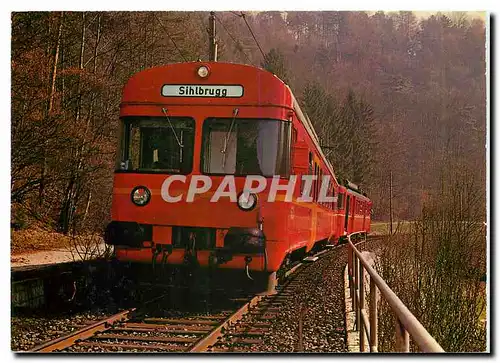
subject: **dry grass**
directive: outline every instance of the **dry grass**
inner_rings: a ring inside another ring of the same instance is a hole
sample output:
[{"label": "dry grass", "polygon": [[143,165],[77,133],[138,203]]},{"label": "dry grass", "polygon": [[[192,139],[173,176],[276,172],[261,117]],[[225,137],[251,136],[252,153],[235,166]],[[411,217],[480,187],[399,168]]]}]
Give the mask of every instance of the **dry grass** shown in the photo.
[{"label": "dry grass", "polygon": [[16,231],[11,229],[11,255],[14,256],[41,251],[58,251],[71,252],[73,259],[80,259],[85,260],[105,255],[110,252],[103,246],[103,240],[101,236],[96,234],[90,234],[71,236],[36,228]]},{"label": "dry grass", "polygon": [[[486,331],[481,321],[485,316],[486,303],[484,285],[481,281],[486,272],[486,232],[483,222],[483,206],[481,198],[471,182],[457,177],[441,195],[425,207],[420,218],[412,224],[409,234],[398,234],[388,237],[376,267],[382,277],[408,308],[447,352],[480,352],[486,350]],[[385,303],[379,309],[379,339],[380,351],[394,351],[394,317]],[[416,351],[417,347],[412,342],[411,347],[412,351]]]},{"label": "dry grass", "polygon": [[[386,235],[390,234],[390,224],[387,222],[372,222],[370,228],[370,234],[375,236],[376,235]],[[393,232],[409,233],[411,227],[414,222],[410,221],[398,221],[393,223]]]},{"label": "dry grass", "polygon": [[11,230],[11,254],[14,255],[28,253],[45,250],[67,250],[71,245],[71,237],[59,233],[47,231],[40,229],[29,229],[25,230],[21,230],[17,231]]}]

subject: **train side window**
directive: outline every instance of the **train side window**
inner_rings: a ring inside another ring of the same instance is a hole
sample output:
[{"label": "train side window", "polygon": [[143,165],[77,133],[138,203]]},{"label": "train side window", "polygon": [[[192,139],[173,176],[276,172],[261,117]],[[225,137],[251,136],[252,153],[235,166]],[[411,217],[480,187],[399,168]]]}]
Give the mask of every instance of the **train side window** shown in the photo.
[{"label": "train side window", "polygon": [[309,173],[307,174],[312,175],[313,175],[313,159],[312,152],[309,152]]},{"label": "train side window", "polygon": [[317,186],[319,174],[318,166],[315,162],[315,170],[316,180],[314,182],[315,188],[314,186],[315,190],[315,196],[314,200],[317,202],[318,193],[317,190]]},{"label": "train side window", "polygon": [[295,127],[292,127],[291,143],[290,152],[290,169],[295,163],[294,157],[294,153],[293,151],[296,145],[297,139],[297,131]]},{"label": "train side window", "polygon": [[[316,201],[316,182],[314,179],[312,189],[312,193],[313,201]],[[317,176],[317,167],[315,163],[314,162],[313,171],[313,175]]]},{"label": "train side window", "polygon": [[[315,183],[314,179],[312,184],[311,191],[312,200],[314,201],[315,199]],[[311,167],[312,171],[311,170],[311,175],[316,175],[316,171],[314,163],[313,163]]]},{"label": "train side window", "polygon": [[[318,194],[321,193],[321,184],[323,184],[323,170],[320,169],[319,173],[318,188]],[[321,202],[322,205],[325,205],[325,202]],[[328,189],[327,190],[328,192]]]},{"label": "train side window", "polygon": [[[319,198],[320,190],[322,179],[323,173],[321,168],[318,164],[318,175],[317,186],[317,190],[318,200]],[[321,204],[323,204],[322,201]]]},{"label": "train side window", "polygon": [[344,198],[344,193],[339,193],[338,196],[338,200],[337,209],[341,210],[342,208],[343,210]]},{"label": "train side window", "polygon": [[[317,192],[317,199],[319,200],[320,187],[322,179],[322,171],[319,165],[318,166],[318,177],[316,181],[317,188],[316,186]],[[322,205],[323,204],[321,201],[318,203]]]},{"label": "train side window", "polygon": [[[330,181],[330,189],[331,187],[330,192],[331,194],[330,195],[331,197],[335,197],[335,189],[334,189],[332,181]],[[330,202],[330,209],[333,210],[334,208],[334,202]]]},{"label": "train side window", "polygon": [[[332,190],[331,187],[331,183],[328,184],[327,195],[329,197],[331,197]],[[331,209],[331,202],[325,202],[327,208],[330,209]]]},{"label": "train side window", "polygon": [[[328,184],[327,195],[329,197],[331,197],[332,191],[331,183]],[[326,202],[326,205],[328,209],[331,209],[331,202]]]}]

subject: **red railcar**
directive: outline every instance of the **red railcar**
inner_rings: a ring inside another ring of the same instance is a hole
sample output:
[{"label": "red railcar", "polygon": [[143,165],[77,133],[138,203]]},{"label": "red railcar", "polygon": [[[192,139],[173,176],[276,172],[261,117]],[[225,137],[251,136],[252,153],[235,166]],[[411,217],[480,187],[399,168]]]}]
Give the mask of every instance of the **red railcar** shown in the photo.
[{"label": "red railcar", "polygon": [[[166,261],[170,264],[183,264],[195,258],[201,267],[211,265],[223,269],[247,269],[269,274],[271,283],[275,280],[276,273],[291,256],[300,256],[310,251],[316,243],[327,242],[336,244],[343,235],[355,231],[369,231],[371,202],[367,197],[340,184],[335,177],[333,169],[323,154],[311,123],[301,110],[289,87],[271,73],[252,66],[215,62],[191,62],[155,67],[138,73],[129,80],[124,89],[120,112],[121,124],[120,147],[114,179],[111,223],[107,229],[106,242],[115,246],[115,255],[118,260],[143,263]],[[222,197],[215,203],[210,200],[227,175],[233,175],[236,193],[242,193],[247,175],[259,175],[270,181],[252,202],[251,208],[230,197]],[[278,191],[274,202],[267,201],[273,179],[281,186],[289,184],[292,175],[296,176],[292,200],[285,200],[285,191]],[[201,176],[209,176],[213,185],[202,193],[189,196],[189,184]],[[319,178],[311,186],[311,202],[301,202],[299,198],[304,188],[303,175],[314,175]],[[319,199],[322,176],[331,176],[325,193],[335,201],[323,202]],[[164,190],[168,178],[168,197],[176,201],[169,200]]]}]

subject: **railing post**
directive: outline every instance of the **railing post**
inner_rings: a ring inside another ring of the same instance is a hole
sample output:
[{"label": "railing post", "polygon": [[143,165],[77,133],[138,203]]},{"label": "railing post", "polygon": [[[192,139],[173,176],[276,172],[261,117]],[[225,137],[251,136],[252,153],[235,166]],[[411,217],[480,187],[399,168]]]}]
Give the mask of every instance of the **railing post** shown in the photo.
[{"label": "railing post", "polygon": [[396,317],[396,322],[395,326],[396,334],[396,351],[401,352],[409,352],[409,334],[398,317]]},{"label": "railing post", "polygon": [[[395,315],[395,350],[401,352],[410,352],[410,334],[418,349],[424,352],[445,352],[442,348],[395,294],[377,272],[364,258],[358,250],[352,243],[351,238],[352,234],[348,236],[348,263],[349,281],[351,289],[352,309],[355,313],[355,330],[361,333],[360,340],[360,351],[365,351],[365,346],[366,340],[368,340],[371,352],[378,352],[378,306],[379,294],[388,304],[391,310]],[[365,269],[369,277],[370,290],[369,313],[369,318],[367,314],[365,307],[365,294],[364,277]]]},{"label": "railing post", "polygon": [[377,306],[378,302],[378,289],[373,279],[370,276],[370,301],[369,305],[370,313],[370,352],[378,352],[378,310]]},{"label": "railing post", "polygon": [[359,285],[359,267],[358,269],[359,263],[358,256],[354,254],[354,274],[355,278],[354,285],[354,296],[353,300],[354,304],[354,309],[356,318],[355,320],[356,330],[359,331],[360,323],[359,303],[358,299]]},{"label": "railing post", "polygon": [[361,315],[361,312],[364,307],[365,303],[364,286],[364,272],[363,265],[360,260],[359,267],[359,305],[358,309],[359,313],[358,317],[359,325],[359,336],[360,348],[360,352],[365,352],[365,330],[364,321]]},{"label": "railing post", "polygon": [[354,287],[353,286],[353,254],[354,252],[350,244],[348,244],[348,274],[349,288],[349,292],[351,299],[351,304],[352,310],[354,310],[354,306],[353,297],[354,296],[353,291]]},{"label": "railing post", "polygon": [[355,273],[356,265],[356,256],[351,246],[352,257],[351,255],[352,261],[351,279],[352,285],[351,293],[352,311],[356,312],[355,311],[356,307],[356,301],[355,297],[356,287]]}]

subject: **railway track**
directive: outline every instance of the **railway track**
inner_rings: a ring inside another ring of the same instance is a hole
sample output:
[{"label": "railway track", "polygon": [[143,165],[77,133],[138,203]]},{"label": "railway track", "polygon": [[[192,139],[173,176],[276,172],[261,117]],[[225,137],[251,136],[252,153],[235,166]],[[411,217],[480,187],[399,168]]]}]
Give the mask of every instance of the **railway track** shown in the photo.
[{"label": "railway track", "polygon": [[275,295],[264,296],[242,297],[233,300],[240,300],[239,309],[219,311],[212,314],[190,314],[180,317],[154,317],[140,312],[147,306],[155,303],[160,304],[165,295],[160,296],[143,304],[140,308],[128,309],[102,320],[94,322],[62,337],[50,341],[35,347],[29,352],[247,352],[252,351],[252,347],[261,344],[273,321],[277,316],[283,303],[293,295],[291,290],[302,280],[294,278],[303,268],[339,248],[344,248],[344,244],[320,252],[295,266],[285,274],[286,280]]}]

